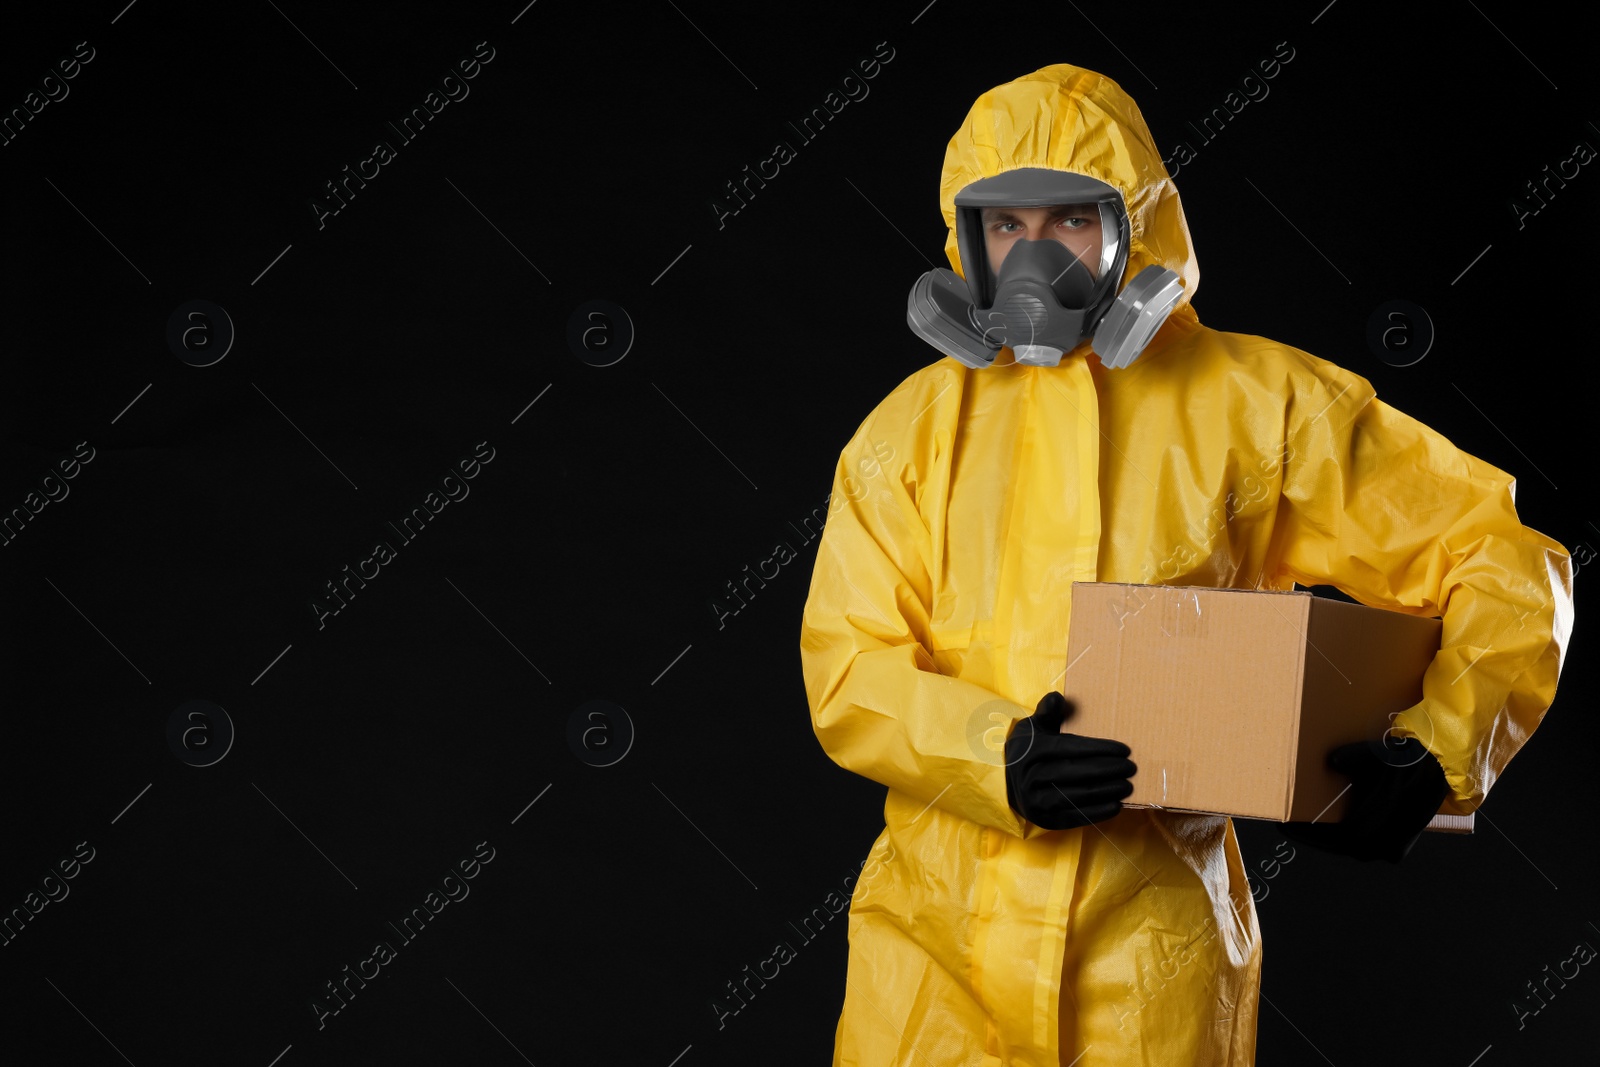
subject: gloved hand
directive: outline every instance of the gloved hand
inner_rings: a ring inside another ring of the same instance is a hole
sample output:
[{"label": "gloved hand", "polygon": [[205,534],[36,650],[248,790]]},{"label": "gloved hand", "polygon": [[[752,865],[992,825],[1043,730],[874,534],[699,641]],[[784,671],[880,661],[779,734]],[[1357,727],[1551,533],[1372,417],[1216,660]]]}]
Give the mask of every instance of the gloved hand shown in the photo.
[{"label": "gloved hand", "polygon": [[1009,805],[1022,817],[1044,829],[1056,830],[1080,827],[1114,817],[1122,810],[1122,800],[1134,790],[1129,778],[1136,773],[1136,765],[1129,760],[1130,750],[1125,744],[1112,740],[1059,733],[1061,724],[1075,709],[1061,692],[1050,691],[1037,704],[1035,714],[1017,724],[1005,743],[1006,779]]},{"label": "gloved hand", "polygon": [[1440,763],[1418,739],[1388,737],[1340,746],[1329,753],[1328,766],[1352,778],[1349,806],[1343,820],[1337,823],[1286,822],[1280,829],[1292,839],[1327,851],[1349,855],[1365,861],[1379,859],[1398,864],[1418,840],[1450,790]]}]

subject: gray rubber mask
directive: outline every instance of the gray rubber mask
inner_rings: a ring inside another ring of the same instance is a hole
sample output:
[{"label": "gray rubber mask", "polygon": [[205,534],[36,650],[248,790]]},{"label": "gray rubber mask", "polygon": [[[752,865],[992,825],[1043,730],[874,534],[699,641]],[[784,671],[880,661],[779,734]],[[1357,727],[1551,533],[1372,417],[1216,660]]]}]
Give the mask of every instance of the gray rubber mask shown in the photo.
[{"label": "gray rubber mask", "polygon": [[[1183,294],[1178,275],[1166,267],[1148,265],[1118,291],[1127,262],[1131,231],[1120,191],[1085,175],[1045,168],[1022,168],[970,183],[955,196],[958,251],[967,279],[939,267],[923,275],[911,289],[906,317],[912,330],[938,350],[975,369],[991,366],[1002,347],[1010,347],[1019,364],[1053,366],[1086,339],[1107,368],[1121,368],[1135,362]],[[1010,245],[998,274],[990,267],[982,220],[982,209],[1050,207],[1069,204],[1091,206],[1099,212],[1102,238],[1097,270],[1091,270],[1060,241],[1019,239]]]}]

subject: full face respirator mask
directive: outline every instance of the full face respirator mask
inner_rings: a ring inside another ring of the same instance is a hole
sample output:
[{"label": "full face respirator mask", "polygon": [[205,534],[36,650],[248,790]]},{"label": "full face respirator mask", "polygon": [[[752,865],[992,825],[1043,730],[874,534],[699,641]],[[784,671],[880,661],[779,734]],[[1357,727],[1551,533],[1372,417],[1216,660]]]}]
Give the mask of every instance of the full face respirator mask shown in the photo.
[{"label": "full face respirator mask", "polygon": [[[1114,186],[1086,176],[1047,168],[1020,168],[970,183],[955,195],[957,243],[965,278],[939,267],[920,277],[909,294],[907,320],[912,330],[936,349],[976,370],[992,366],[1000,349],[1010,347],[1018,364],[1056,367],[1064,355],[1086,340],[1107,368],[1123,368],[1136,360],[1183,294],[1178,274],[1168,268],[1149,264],[1118,291],[1129,253],[1130,225],[1121,194]],[[1085,253],[1096,266],[1093,270],[1059,240],[1018,238],[1010,246],[997,273],[990,264],[982,214],[984,208],[1047,208],[1074,204],[1099,213],[1101,236],[1099,253]]]}]

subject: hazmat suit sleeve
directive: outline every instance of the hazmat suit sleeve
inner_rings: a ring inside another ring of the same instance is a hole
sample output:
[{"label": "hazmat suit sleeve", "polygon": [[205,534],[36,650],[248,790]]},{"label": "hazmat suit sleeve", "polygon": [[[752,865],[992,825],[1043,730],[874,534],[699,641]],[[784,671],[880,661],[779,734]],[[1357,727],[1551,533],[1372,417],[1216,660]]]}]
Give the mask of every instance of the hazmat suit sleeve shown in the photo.
[{"label": "hazmat suit sleeve", "polygon": [[903,388],[885,400],[842,450],[835,469],[828,516],[819,544],[801,630],[802,669],[815,735],[831,759],[842,767],[950,813],[1027,838],[1045,831],[1017,815],[1009,806],[1002,753],[968,741],[976,720],[978,733],[1005,720],[999,743],[1017,721],[1033,713],[981,686],[940,673],[930,650],[930,616],[933,599],[931,534],[918,509],[918,494],[927,491],[914,462],[917,449],[933,447],[917,437]]},{"label": "hazmat suit sleeve", "polygon": [[1574,616],[1570,553],[1558,543],[1521,523],[1514,507],[1515,481],[1510,475],[1456,448],[1441,434],[1375,398],[1369,382],[1326,361],[1298,352],[1285,423],[1285,455],[1275,540],[1278,574],[1305,585],[1330,584],[1364,604],[1442,620],[1441,647],[1424,676],[1422,701],[1394,717],[1393,734],[1415,737],[1439,759],[1452,792],[1443,810],[1467,815],[1477,808],[1509,761],[1536,728],[1553,699]]}]

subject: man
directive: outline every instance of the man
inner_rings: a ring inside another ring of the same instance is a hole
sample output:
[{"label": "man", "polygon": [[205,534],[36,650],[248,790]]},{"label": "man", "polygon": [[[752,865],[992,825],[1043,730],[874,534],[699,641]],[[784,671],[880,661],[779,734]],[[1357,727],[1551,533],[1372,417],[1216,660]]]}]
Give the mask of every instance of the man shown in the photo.
[{"label": "man", "polygon": [[1047,238],[1058,241],[1079,260],[1094,279],[1098,279],[1098,261],[1103,245],[1103,229],[1097,205],[1088,204],[1038,206],[982,207],[980,214],[989,266],[997,272],[1002,269],[1006,254],[1018,239],[1040,240]]},{"label": "man", "polygon": [[1512,478],[1375,398],[1369,382],[1331,363],[1267,339],[1204,328],[1190,304],[1199,276],[1180,202],[1136,105],[1111,79],[1061,63],[983,94],[948,145],[939,189],[951,265],[984,261],[962,277],[934,271],[914,288],[908,313],[914,329],[949,355],[912,373],[871,412],[841,452],[802,624],[800,657],[816,736],[835,763],[888,786],[883,829],[850,905],[847,987],[835,1039],[835,1067],[1252,1064],[1262,942],[1231,820],[1121,806],[1134,764],[1117,741],[1061,735],[1070,587],[1073,580],[1288,590],[1296,583],[1334,585],[1365,604],[1443,619],[1441,648],[1424,681],[1422,702],[1397,716],[1392,732],[1406,758],[1352,757],[1354,823],[1323,844],[1361,855],[1401,856],[1434,809],[1471,813],[1551,704],[1572,623],[1571,562],[1563,547],[1517,520]]}]

